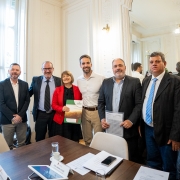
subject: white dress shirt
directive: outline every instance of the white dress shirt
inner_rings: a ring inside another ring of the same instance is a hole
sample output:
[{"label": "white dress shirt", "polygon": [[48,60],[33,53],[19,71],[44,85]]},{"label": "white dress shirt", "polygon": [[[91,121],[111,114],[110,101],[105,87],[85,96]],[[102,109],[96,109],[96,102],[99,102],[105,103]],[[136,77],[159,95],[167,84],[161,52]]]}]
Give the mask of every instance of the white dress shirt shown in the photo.
[{"label": "white dress shirt", "polygon": [[133,71],[132,73],[132,77],[135,77],[140,79],[141,85],[144,78],[144,75],[141,74],[137,71]]},{"label": "white dress shirt", "polygon": [[17,113],[18,111],[18,100],[19,102],[18,98],[19,90],[19,85],[18,80],[16,84],[13,83],[11,79],[10,80],[11,84],[13,89],[16,102],[17,106]]},{"label": "white dress shirt", "polygon": [[87,80],[82,74],[77,80],[77,84],[81,93],[82,93],[83,102],[83,106],[88,107],[94,107],[98,105],[99,91],[101,86],[104,79],[105,78],[101,75],[97,74],[93,72],[92,72],[90,77]]},{"label": "white dress shirt", "polygon": [[[146,124],[146,109],[147,103],[149,96],[150,91],[153,81],[154,78],[157,78],[158,80],[156,82],[154,93],[152,104],[152,112],[153,112],[153,108],[154,100],[156,96],[156,94],[162,79],[165,73],[165,70],[164,72],[159,75],[160,76],[154,77],[152,74],[152,77],[148,87],[146,91],[145,97],[144,100],[142,112],[142,116]],[[153,113],[152,114],[152,122],[151,124],[147,124],[152,127],[153,127]]]}]

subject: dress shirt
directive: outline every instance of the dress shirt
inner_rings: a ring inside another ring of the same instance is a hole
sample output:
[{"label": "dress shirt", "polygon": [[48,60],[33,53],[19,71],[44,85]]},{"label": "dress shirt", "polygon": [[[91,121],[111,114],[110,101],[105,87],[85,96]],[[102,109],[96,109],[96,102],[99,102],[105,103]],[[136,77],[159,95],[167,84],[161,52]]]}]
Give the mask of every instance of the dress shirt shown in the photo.
[{"label": "dress shirt", "polygon": [[135,77],[140,79],[141,85],[144,78],[144,76],[137,71],[133,71],[132,73],[132,77]]},{"label": "dress shirt", "polygon": [[99,92],[101,86],[104,79],[105,78],[101,75],[97,74],[93,72],[92,72],[90,77],[87,80],[82,74],[77,80],[77,84],[82,95],[83,102],[83,106],[88,107],[92,107],[97,106],[98,102]]},{"label": "dress shirt", "polygon": [[[152,116],[152,122],[151,124],[147,124],[146,121],[146,108],[149,95],[150,91],[153,81],[154,77],[155,78],[152,74],[152,77],[148,87],[146,91],[144,102],[143,104],[142,115],[145,123],[150,126],[153,127],[153,113]],[[162,79],[165,73],[165,70],[164,72],[160,74],[160,75],[156,77],[158,80],[156,82],[154,93],[152,104],[152,114],[153,112],[153,108],[154,100],[156,96],[156,94]]]},{"label": "dress shirt", "polygon": [[18,111],[18,100],[19,102],[18,98],[19,90],[19,85],[18,80],[16,84],[13,83],[11,79],[10,80],[14,93],[17,106],[17,113]]},{"label": "dress shirt", "polygon": [[[38,109],[42,111],[46,111],[44,108],[44,101],[45,91],[47,83],[46,81],[48,80],[43,76],[41,87],[40,92],[39,106]],[[49,80],[50,94],[50,106],[52,103],[52,99],[55,88],[55,84],[54,79],[51,75],[51,78]],[[51,109],[52,111],[52,106]]]},{"label": "dress shirt", "polygon": [[112,102],[113,100],[112,105],[113,112],[119,112],[119,108],[120,98],[121,94],[124,81],[125,77],[118,83],[116,81],[114,76],[113,79],[114,83],[113,92],[113,98]]}]

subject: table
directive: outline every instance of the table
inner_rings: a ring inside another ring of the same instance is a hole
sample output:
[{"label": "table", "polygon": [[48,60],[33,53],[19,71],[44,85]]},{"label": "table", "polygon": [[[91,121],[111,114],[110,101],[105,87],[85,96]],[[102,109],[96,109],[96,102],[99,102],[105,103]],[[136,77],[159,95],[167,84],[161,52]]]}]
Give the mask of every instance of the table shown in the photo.
[{"label": "table", "polygon": [[[28,167],[28,165],[50,165],[51,143],[54,142],[59,142],[59,147],[61,155],[64,156],[63,164],[64,163],[66,164],[90,152],[96,155],[99,151],[95,149],[88,147],[67,139],[60,136],[53,136],[55,137],[48,138],[44,140],[21,147],[17,149],[6,152],[0,154],[0,164],[9,176],[14,180],[27,180],[32,171]],[[127,160],[123,160],[123,161],[115,170],[111,175],[106,177],[107,180],[132,180],[137,172],[141,165]],[[70,173],[68,177],[72,180],[95,180],[95,173],[91,171],[87,175],[82,176],[74,171],[74,175]]]}]

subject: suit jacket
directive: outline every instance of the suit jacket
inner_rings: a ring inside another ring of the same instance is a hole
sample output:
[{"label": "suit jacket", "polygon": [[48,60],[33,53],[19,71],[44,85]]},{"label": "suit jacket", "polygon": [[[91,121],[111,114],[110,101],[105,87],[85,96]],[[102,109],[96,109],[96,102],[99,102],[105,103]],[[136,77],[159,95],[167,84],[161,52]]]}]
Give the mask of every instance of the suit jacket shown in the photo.
[{"label": "suit jacket", "polygon": [[[64,119],[64,112],[62,111],[64,104],[63,106],[64,92],[64,86],[59,86],[61,87],[57,87],[54,92],[53,97],[52,103],[52,107],[55,111],[55,114],[53,119],[56,123],[61,124],[62,124],[62,123]],[[82,100],[82,96],[80,92],[78,87],[73,85],[74,100]]]},{"label": "suit jacket", "polygon": [[[178,76],[172,75],[165,73],[164,77],[162,79],[158,89],[154,100],[153,109],[153,119],[154,133],[155,139],[158,145],[161,146],[167,144],[168,140],[170,139],[176,141],[180,141],[180,89],[180,80]],[[144,100],[146,92],[146,91],[151,80],[152,76],[148,76],[150,77],[145,78],[142,85],[142,99]]]},{"label": "suit jacket", "polygon": [[16,114],[17,114],[22,118],[22,122],[26,122],[27,121],[27,117],[26,112],[28,108],[30,100],[30,99],[28,91],[28,83],[18,79],[19,86],[18,101],[18,109],[17,106],[16,101],[12,85],[11,86],[10,78],[8,78],[3,81],[0,82],[0,124],[4,125],[5,124],[12,124],[13,115]]},{"label": "suit jacket", "polygon": [[[40,77],[33,77],[31,85],[29,89],[29,92],[30,98],[33,94],[34,96],[34,104],[32,113],[34,118],[34,121],[36,121],[37,117],[37,112],[39,104],[40,95],[40,91],[43,78],[43,76],[38,76]],[[61,85],[61,78],[54,76],[53,76],[55,84],[55,87],[57,87]]]},{"label": "suit jacket", "polygon": [[[141,97],[141,84],[139,79],[138,78],[134,78],[126,75],[124,81],[120,98],[119,108],[119,112],[124,112],[124,120],[125,120],[129,119],[133,124],[132,128],[126,129],[124,127],[124,138],[130,138],[138,135],[138,126],[141,115],[142,104]],[[105,110],[112,111],[112,105],[113,91],[114,83],[112,78],[109,78],[104,80],[100,89],[100,93],[98,101],[98,111],[100,118],[101,119],[105,118]]]}]

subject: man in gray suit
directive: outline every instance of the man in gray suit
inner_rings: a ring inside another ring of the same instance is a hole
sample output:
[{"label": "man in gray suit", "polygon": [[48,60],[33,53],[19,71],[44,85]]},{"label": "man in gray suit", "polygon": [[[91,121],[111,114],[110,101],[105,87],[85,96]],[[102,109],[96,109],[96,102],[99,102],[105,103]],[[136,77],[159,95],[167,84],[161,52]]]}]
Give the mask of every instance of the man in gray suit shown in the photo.
[{"label": "man in gray suit", "polygon": [[10,78],[4,79],[6,80],[0,82],[0,124],[2,127],[2,132],[5,139],[7,143],[11,150],[13,147],[14,133],[16,133],[17,141],[17,147],[19,147],[25,145],[26,136],[27,128],[27,117],[26,112],[28,108],[30,100],[29,94],[28,91],[28,83],[18,79],[21,73],[21,69],[19,64],[15,63],[11,64],[8,72],[10,76]]},{"label": "man in gray suit", "polygon": [[105,129],[109,128],[111,126],[106,121],[105,115],[105,111],[122,112],[124,113],[124,121],[118,126],[122,126],[124,131],[123,136],[126,140],[128,145],[129,155],[129,160],[136,162],[138,162],[138,126],[141,114],[142,103],[141,98],[141,84],[139,79],[138,78],[134,78],[126,75],[125,74],[126,67],[124,61],[122,59],[118,58],[119,59],[114,59],[112,63],[112,68],[114,75],[115,76],[104,80],[100,89],[100,93],[98,101],[98,109],[99,115],[101,120],[102,128]]},{"label": "man in gray suit", "polygon": [[[43,76],[33,77],[31,85],[29,89],[30,98],[33,94],[34,96],[34,98],[33,115],[35,123],[36,139],[36,141],[39,141],[45,139],[45,137],[48,127],[48,133],[50,138],[51,136],[51,126],[54,114],[54,112],[51,106],[52,102],[52,99],[55,88],[61,85],[61,79],[52,75],[54,70],[53,65],[50,61],[47,61],[42,64],[42,68]],[[46,109],[46,103],[45,99],[46,93],[46,88],[48,85],[49,93],[49,107],[50,108]]]}]

